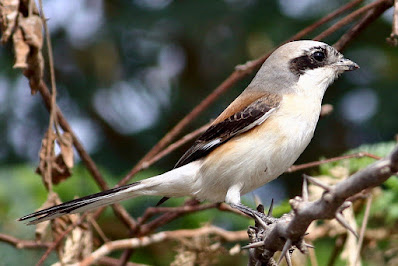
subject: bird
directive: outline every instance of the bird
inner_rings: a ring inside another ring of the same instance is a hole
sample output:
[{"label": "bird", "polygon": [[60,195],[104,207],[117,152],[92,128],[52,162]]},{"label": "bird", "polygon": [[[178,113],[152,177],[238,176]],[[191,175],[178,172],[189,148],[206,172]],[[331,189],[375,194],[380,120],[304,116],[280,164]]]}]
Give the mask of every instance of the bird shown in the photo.
[{"label": "bird", "polygon": [[200,201],[223,202],[253,217],[257,212],[241,203],[241,196],[277,178],[295,162],[311,141],[320,115],[322,100],[328,86],[343,72],[354,70],[360,68],[356,63],[346,58],[334,48],[323,42],[308,40],[287,42],[275,50],[263,64],[247,87],[212,123],[209,127],[180,158],[173,169],[162,174],[129,184],[76,199],[23,216],[19,220],[34,224],[53,219],[66,214],[85,212],[124,200],[140,196],[163,196],[161,203],[170,198],[188,196],[193,197]]}]

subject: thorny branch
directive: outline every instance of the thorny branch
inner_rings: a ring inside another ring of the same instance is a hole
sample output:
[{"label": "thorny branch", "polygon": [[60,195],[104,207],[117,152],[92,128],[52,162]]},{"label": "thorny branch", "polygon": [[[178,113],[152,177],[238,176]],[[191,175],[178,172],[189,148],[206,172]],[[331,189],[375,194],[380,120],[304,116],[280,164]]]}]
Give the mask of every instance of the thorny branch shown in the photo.
[{"label": "thorny branch", "polygon": [[313,221],[321,219],[336,219],[351,232],[355,233],[348,225],[345,221],[341,213],[346,208],[351,205],[347,201],[348,198],[366,189],[372,188],[380,185],[384,182],[391,176],[398,172],[398,147],[397,145],[390,155],[372,164],[333,186],[330,186],[310,177],[304,177],[317,186],[320,186],[325,191],[321,198],[315,201],[309,202],[305,195],[307,194],[306,182],[303,183],[303,194],[301,197],[297,196],[289,201],[292,211],[278,219],[271,220],[267,217],[256,219],[256,226],[249,230],[249,237],[253,242],[247,247],[252,248],[251,255],[252,253],[251,261],[259,262],[265,265],[273,265],[274,261],[273,256],[276,251],[282,251],[281,258],[290,256],[287,251],[295,246],[303,253],[307,253],[307,246],[303,240],[309,226]]},{"label": "thorny branch", "polygon": [[[175,143],[165,148],[185,127],[229,88],[244,77],[258,68],[266,59],[272,51],[258,59],[237,67],[233,73],[205,99],[197,106],[184,118],[146,155],[140,161],[118,185],[125,184],[137,172],[151,165],[164,156],[187,141],[193,138],[202,131],[205,127],[193,132]],[[143,216],[137,224],[120,205],[115,205],[115,213],[130,229],[143,236],[151,232],[160,226],[187,213],[201,210],[216,207],[220,210],[238,212],[225,204],[217,205],[199,205],[194,201],[188,201],[184,206],[176,208],[154,208]],[[39,91],[50,113],[56,113],[56,119],[65,132],[71,133],[74,146],[78,152],[81,158],[97,183],[103,190],[108,188],[97,167],[80,142],[72,130],[61,112],[54,102],[55,94],[51,95],[47,87],[42,78],[42,70],[37,70],[29,67],[25,73],[30,81],[32,92]],[[322,33],[319,38],[324,38],[343,26],[350,22],[362,13],[367,12],[354,27],[344,34],[334,46],[340,51],[364,29],[377,18],[387,9],[393,5],[393,0],[379,0],[368,5],[353,12]],[[362,0],[355,0],[350,2],[311,25],[290,38],[288,41],[300,39],[325,23],[331,20],[362,2]],[[43,247],[49,247],[45,254],[40,261],[43,262],[48,254],[61,242],[63,238],[77,226],[87,217],[85,213],[80,219],[69,226],[54,242],[43,244]],[[3,34],[2,41],[5,41],[13,32],[13,21],[11,21],[8,29]],[[164,212],[163,215],[147,224],[143,224],[151,215]],[[7,236],[0,235],[0,240],[11,243],[17,243],[15,238]],[[29,1],[29,15],[35,14],[35,8],[34,1]],[[394,26],[397,22],[397,7],[395,7],[394,20]],[[99,260],[112,260],[113,259],[104,257]],[[41,63],[37,62],[33,67],[39,67]],[[94,217],[97,217],[102,211],[98,211]],[[396,32],[397,26],[393,27],[393,33]],[[33,244],[33,242],[23,242],[28,243]],[[125,259],[128,260],[129,254]]]}]

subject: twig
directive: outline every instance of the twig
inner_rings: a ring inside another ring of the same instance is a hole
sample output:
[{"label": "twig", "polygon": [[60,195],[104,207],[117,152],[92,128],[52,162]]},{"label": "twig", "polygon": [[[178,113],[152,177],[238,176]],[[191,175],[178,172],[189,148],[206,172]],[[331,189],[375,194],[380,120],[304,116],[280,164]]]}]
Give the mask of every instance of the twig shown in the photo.
[{"label": "twig", "polygon": [[[98,265],[107,266],[119,266],[120,264],[120,260],[111,257],[107,257],[106,256],[99,258],[97,261]],[[147,266],[147,264],[142,264],[130,262],[127,262],[121,265],[126,266]]]},{"label": "twig", "polygon": [[[39,0],[40,12],[40,14],[42,21],[46,37],[46,42],[48,54],[48,60],[50,72],[51,86],[52,95],[51,102],[50,121],[51,129],[54,127],[58,137],[59,141],[62,142],[63,140],[62,136],[59,131],[56,113],[56,100],[57,92],[55,76],[54,65],[53,53],[50,35],[48,27],[47,22],[43,8],[42,0]],[[32,2],[29,4],[32,4],[33,0]]]},{"label": "twig", "polygon": [[167,155],[183,145],[194,139],[200,135],[202,133],[209,127],[211,123],[208,123],[186,135],[180,139],[175,142],[171,144],[166,148],[158,153],[149,160],[146,162],[141,164],[141,168],[139,171],[143,170],[147,168]]},{"label": "twig", "polygon": [[50,247],[52,243],[48,242],[39,242],[30,240],[26,240],[15,238],[15,237],[0,233],[0,241],[7,243],[15,247],[15,248],[22,249],[26,248],[29,249],[42,248],[46,248]]},{"label": "twig", "polygon": [[398,44],[398,0],[395,0],[393,17],[392,26],[392,31],[389,38],[387,38],[387,41],[392,45],[397,46]]},{"label": "twig", "polygon": [[208,209],[215,208],[220,204],[216,203],[209,203],[211,204],[191,205],[186,205],[178,207],[153,207],[147,208],[145,212],[138,220],[138,224],[143,224],[153,216],[156,214],[168,212],[171,213],[185,214]]},{"label": "twig", "polygon": [[388,0],[390,1],[384,1],[382,2],[375,8],[366,13],[366,15],[356,24],[342,36],[340,38],[333,46],[335,48],[340,51],[344,50],[347,45],[354,39],[366,28],[382,14],[393,5],[393,0]]},{"label": "twig", "polygon": [[301,38],[301,37],[306,35],[315,30],[320,26],[330,21],[341,14],[350,9],[351,9],[362,2],[364,1],[362,0],[355,0],[350,2],[336,10],[322,18],[308,27],[302,30],[296,34],[296,35],[289,39],[290,40],[296,40]]},{"label": "twig", "polygon": [[286,172],[290,173],[304,169],[310,168],[324,164],[347,159],[354,158],[358,158],[367,157],[378,160],[378,159],[382,158],[380,157],[367,152],[361,152],[357,153],[346,155],[321,160],[302,164],[298,165],[294,165],[289,168]]},{"label": "twig", "polygon": [[88,215],[87,219],[92,225],[100,237],[104,242],[109,242],[109,238],[106,236],[104,232],[99,225],[95,219],[94,219],[89,215]]},{"label": "twig", "polygon": [[148,236],[137,238],[126,239],[109,242],[103,245],[83,260],[80,264],[80,266],[85,266],[90,265],[94,263],[100,258],[108,254],[113,251],[127,248],[129,249],[134,248],[145,247],[150,245],[168,240],[176,240],[184,238],[189,238],[206,235],[216,235],[220,237],[224,240],[230,242],[240,241],[247,238],[246,231],[241,231],[231,232],[215,226],[210,225],[196,229],[188,230],[165,231]]},{"label": "twig", "polygon": [[358,263],[360,259],[360,254],[364,238],[367,225],[369,218],[371,205],[372,203],[372,194],[369,194],[368,198],[366,202],[366,207],[362,224],[359,237],[358,244],[358,248],[357,252],[354,266],[358,265]]},{"label": "twig", "polygon": [[36,266],[38,266],[42,265],[47,258],[54,249],[58,246],[65,236],[71,232],[75,227],[81,225],[85,218],[87,217],[88,213],[84,213],[77,221],[70,225],[69,225],[67,229],[60,234],[59,235],[56,240],[54,240],[45,252],[37,263]]},{"label": "twig", "polygon": [[321,40],[325,38],[344,26],[348,24],[354,20],[356,18],[369,10],[381,5],[381,4],[391,1],[389,0],[380,0],[373,2],[351,13],[336,23],[331,27],[326,30],[315,37],[314,36],[314,40]]}]

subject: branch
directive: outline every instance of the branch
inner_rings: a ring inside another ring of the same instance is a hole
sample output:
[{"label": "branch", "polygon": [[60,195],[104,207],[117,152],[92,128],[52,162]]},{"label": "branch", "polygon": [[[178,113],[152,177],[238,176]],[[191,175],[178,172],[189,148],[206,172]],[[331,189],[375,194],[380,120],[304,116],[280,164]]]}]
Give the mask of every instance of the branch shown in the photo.
[{"label": "branch", "polygon": [[15,237],[4,234],[0,234],[0,241],[7,243],[15,247],[15,248],[22,249],[26,248],[29,249],[42,248],[46,248],[50,247],[52,243],[46,242],[39,242],[30,240],[26,240],[15,238]]},{"label": "branch", "polygon": [[392,27],[392,31],[389,38],[387,38],[387,40],[391,45],[396,46],[398,45],[398,1],[396,0],[395,0],[393,18]]},{"label": "branch", "polygon": [[374,2],[373,2],[355,11],[348,15],[320,34],[315,37],[314,36],[314,40],[321,40],[325,38],[339,29],[353,21],[356,18],[367,11],[386,3],[391,3],[392,6],[392,0],[379,0]]},{"label": "branch", "polygon": [[393,5],[393,0],[386,0],[388,1],[383,1],[375,8],[366,13],[360,21],[349,30],[342,36],[340,38],[333,46],[338,50],[340,51],[344,50],[347,45],[354,39],[366,28],[378,18],[379,18],[381,14],[382,14]]},{"label": "branch", "polygon": [[[309,226],[313,221],[321,219],[331,219],[336,218],[344,227],[345,221],[341,213],[343,209],[349,206],[346,200],[352,196],[364,190],[380,185],[393,175],[398,172],[398,145],[390,155],[372,164],[333,186],[326,185],[321,183],[315,179],[308,177],[307,178],[316,185],[322,187],[325,191],[320,199],[309,203],[304,197],[297,196],[289,201],[293,211],[283,216],[265,227],[258,226],[254,232],[256,241],[255,245],[255,252],[251,252],[256,255],[256,259],[267,265],[273,261],[272,257],[276,251],[284,251],[295,246],[302,252],[307,252],[307,247],[303,240],[305,234]],[[305,185],[303,191],[307,191]],[[282,256],[288,255],[282,252]],[[350,227],[345,226],[348,230]]]},{"label": "branch", "polygon": [[123,249],[130,249],[144,247],[157,243],[162,242],[168,240],[176,240],[186,238],[192,238],[200,236],[214,235],[218,236],[223,240],[229,242],[233,242],[245,240],[247,238],[246,231],[241,231],[231,232],[215,226],[210,225],[198,229],[186,230],[166,231],[158,233],[148,236],[137,238],[118,240],[106,243],[99,248],[81,262],[80,261],[80,266],[90,265],[96,262],[97,260],[113,251]]},{"label": "branch", "polygon": [[372,158],[377,160],[381,158],[380,157],[367,152],[360,152],[358,153],[350,154],[327,159],[320,160],[312,162],[292,166],[285,172],[290,173],[301,170],[318,166],[327,163],[353,158],[358,158],[367,157]]}]

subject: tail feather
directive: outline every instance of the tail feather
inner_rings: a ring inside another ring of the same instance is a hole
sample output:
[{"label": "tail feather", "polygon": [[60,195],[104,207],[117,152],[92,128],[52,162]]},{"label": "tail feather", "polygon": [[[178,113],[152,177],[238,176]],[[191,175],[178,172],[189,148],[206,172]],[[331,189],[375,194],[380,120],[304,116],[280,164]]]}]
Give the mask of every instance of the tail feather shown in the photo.
[{"label": "tail feather", "polygon": [[76,213],[91,210],[103,206],[118,202],[124,199],[129,198],[134,196],[129,193],[138,185],[142,182],[134,182],[134,183],[123,186],[118,187],[111,189],[87,196],[73,200],[45,209],[36,212],[22,217],[17,220],[20,221],[25,221],[31,219],[33,219],[26,224],[30,225],[36,224],[43,221],[50,220],[56,218],[65,214]]},{"label": "tail feather", "polygon": [[192,184],[194,184],[196,179],[196,175],[200,168],[200,162],[196,161],[159,175],[137,182],[127,185],[115,188],[80,198],[27,215],[20,218],[19,221],[27,221],[29,225],[40,223],[40,222],[53,219],[66,214],[82,212],[91,210],[101,206],[109,205],[126,199],[144,195],[159,196],[163,196],[165,200],[170,197],[178,197],[192,195]]}]

